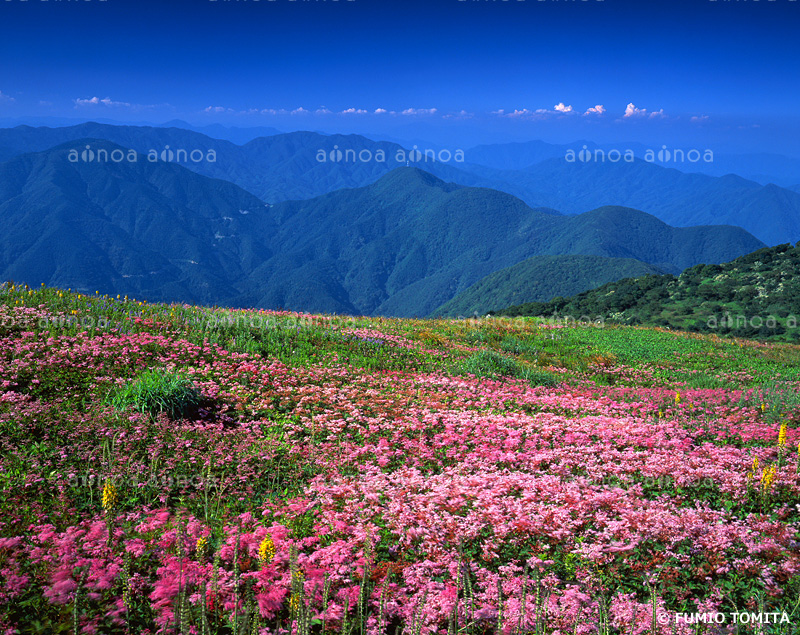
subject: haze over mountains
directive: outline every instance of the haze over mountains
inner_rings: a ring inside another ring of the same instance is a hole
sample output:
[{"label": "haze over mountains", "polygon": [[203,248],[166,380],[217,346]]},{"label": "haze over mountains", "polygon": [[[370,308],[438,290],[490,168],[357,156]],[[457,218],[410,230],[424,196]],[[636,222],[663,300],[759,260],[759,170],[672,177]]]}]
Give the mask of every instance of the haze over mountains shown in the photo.
[{"label": "haze over mountains", "polygon": [[[58,144],[85,139],[105,139],[144,154],[182,149],[203,159],[183,161],[181,165],[206,176],[228,180],[269,203],[310,198],[340,189],[362,187],[408,162],[443,179],[464,185],[492,188],[515,195],[532,207],[553,209],[571,215],[606,205],[628,206],[650,213],[671,225],[681,227],[703,224],[740,225],[768,245],[800,240],[800,191],[771,184],[764,185],[732,174],[718,177],[696,173],[690,174],[643,160],[643,148],[637,144],[634,161],[566,161],[565,152],[578,145],[560,146],[538,142],[448,149],[450,161],[433,160],[430,153],[413,162],[413,150],[388,141],[375,141],[359,135],[326,135],[310,132],[295,132],[254,139],[241,146],[190,130],[165,127],[114,126],[90,123],[62,128],[33,128],[24,126],[0,130],[0,161],[23,153],[48,149]],[[792,172],[794,164],[788,158],[783,169]],[[462,162],[455,159],[457,149],[463,151]],[[213,150],[213,162],[206,159]],[[800,180],[800,164],[795,177]]]},{"label": "haze over mountains", "polygon": [[[142,130],[117,126],[116,135],[126,137],[127,146],[95,139],[73,139],[43,152],[22,154],[0,166],[0,278],[35,284],[45,283],[89,292],[122,293],[149,299],[366,314],[427,315],[487,275],[538,255],[577,254],[632,259],[675,273],[696,263],[725,261],[763,246],[757,239],[738,227],[673,228],[644,213],[620,207],[606,207],[575,216],[560,216],[549,210],[535,210],[508,193],[446,182],[413,167],[394,169],[368,186],[330,192],[311,199],[286,201],[270,206],[236,184],[202,175],[174,163],[148,161],[143,154],[122,162],[70,161],[70,151],[73,147],[124,153],[135,144],[143,144]],[[251,156],[287,156],[293,169],[298,165],[297,155],[309,132],[249,142]],[[46,141],[28,128],[2,132],[0,145],[13,154],[24,144],[57,142],[74,131],[50,130]],[[179,139],[174,129],[146,130],[150,143]],[[235,144],[211,140],[215,147],[246,164]],[[298,169],[304,188],[318,164],[313,158]],[[250,177],[277,184],[279,169],[265,176],[251,165]]]}]

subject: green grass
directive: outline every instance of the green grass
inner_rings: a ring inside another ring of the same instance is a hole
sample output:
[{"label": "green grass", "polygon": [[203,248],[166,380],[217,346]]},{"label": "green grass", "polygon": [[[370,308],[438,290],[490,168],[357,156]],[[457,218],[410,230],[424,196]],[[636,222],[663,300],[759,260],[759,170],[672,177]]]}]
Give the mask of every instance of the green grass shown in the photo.
[{"label": "green grass", "polygon": [[493,350],[483,349],[473,354],[461,362],[458,369],[461,373],[472,374],[476,376],[494,379],[507,378],[521,378],[535,385],[554,386],[560,381],[550,373],[524,365],[515,359],[501,354]]},{"label": "green grass", "polygon": [[167,372],[162,369],[148,369],[142,373],[133,381],[123,386],[114,389],[106,398],[106,403],[120,411],[131,411],[149,414],[153,417],[165,412],[169,418],[175,420],[187,417],[200,404],[201,398],[198,391],[191,381],[181,375]]}]

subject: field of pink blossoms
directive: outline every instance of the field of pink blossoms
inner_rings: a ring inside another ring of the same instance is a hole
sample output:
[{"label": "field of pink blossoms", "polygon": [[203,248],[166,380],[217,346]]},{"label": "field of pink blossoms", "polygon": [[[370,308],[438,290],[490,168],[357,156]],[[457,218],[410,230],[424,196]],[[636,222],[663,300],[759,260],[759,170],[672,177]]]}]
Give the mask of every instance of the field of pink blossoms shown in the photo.
[{"label": "field of pink blossoms", "polygon": [[[7,286],[0,298],[0,622],[3,633],[388,633],[676,634],[736,632],[730,615],[761,615],[761,633],[800,633],[800,487],[798,473],[800,348],[633,329],[484,322],[315,318],[282,312],[242,312],[209,322],[216,309],[161,305]],[[727,615],[725,624],[688,624],[686,614]]]}]

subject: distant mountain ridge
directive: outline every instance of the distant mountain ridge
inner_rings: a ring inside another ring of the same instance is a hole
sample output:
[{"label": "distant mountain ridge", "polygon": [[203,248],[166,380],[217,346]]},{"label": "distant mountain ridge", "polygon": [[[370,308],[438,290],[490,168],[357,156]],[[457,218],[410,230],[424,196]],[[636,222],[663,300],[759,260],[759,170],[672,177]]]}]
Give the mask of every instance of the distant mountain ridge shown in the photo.
[{"label": "distant mountain ridge", "polygon": [[536,193],[537,205],[548,206],[569,214],[609,204],[632,207],[647,212],[676,227],[699,225],[733,225],[742,227],[767,244],[800,240],[800,194],[771,184],[764,186],[736,175],[714,177],[701,174],[689,174],[637,159],[632,162],[569,162],[561,158],[553,158],[526,169],[513,171],[482,170],[483,177],[514,184],[510,191]]},{"label": "distant mountain ridge", "polygon": [[[409,164],[461,185],[494,189],[513,194],[535,208],[548,208],[572,215],[607,205],[625,206],[645,211],[676,227],[719,224],[741,226],[767,244],[800,240],[800,192],[771,185],[763,185],[732,174],[720,177],[686,173],[638,159],[634,162],[570,163],[563,158],[564,146],[533,142],[495,146],[481,146],[465,153],[465,162],[421,160]],[[257,138],[241,146],[181,128],[120,126],[90,123],[66,128],[29,128],[0,129],[0,161],[27,152],[45,150],[55,145],[87,137],[108,140],[141,153],[169,149],[198,150],[203,157],[213,149],[216,161],[185,162],[181,165],[207,177],[226,179],[269,203],[313,198],[335,190],[367,186],[395,168],[404,166],[411,150],[391,142],[375,141],[359,135],[324,135],[312,132],[297,132]],[[553,155],[524,169],[498,169],[478,164],[480,160],[498,165],[518,165]],[[380,151],[385,161],[374,160]],[[361,161],[359,155],[372,160]]]},{"label": "distant mountain ridge", "polygon": [[324,135],[312,132],[297,132],[257,138],[241,146],[197,132],[180,128],[144,126],[113,126],[105,124],[87,123],[63,128],[34,128],[26,126],[0,130],[0,162],[30,152],[40,152],[71,141],[79,152],[85,148],[76,142],[85,139],[106,140],[145,155],[182,151],[181,157],[188,156],[180,165],[205,176],[227,180],[269,203],[312,198],[338,189],[359,187],[370,184],[396,167],[404,166],[410,157],[415,157],[419,165],[441,177],[463,184],[493,187],[504,183],[462,170],[453,152],[448,162],[440,162],[423,148],[416,150],[388,142],[374,141],[358,135]]},{"label": "distant mountain ridge", "polygon": [[[711,150],[710,162],[704,158],[707,148],[677,147],[667,147],[662,144],[647,144],[635,142],[611,143],[595,143],[591,141],[580,140],[565,144],[551,144],[537,140],[524,142],[502,143],[475,146],[467,151],[470,161],[490,168],[502,170],[522,170],[552,158],[565,158],[568,152],[578,153],[585,148],[594,154],[595,150],[602,150],[607,156],[613,149],[623,154],[630,150],[638,159],[643,159],[652,152],[655,165],[664,168],[674,168],[687,173],[698,173],[719,177],[729,174],[735,174],[765,186],[771,183],[790,189],[800,180],[800,158],[777,154],[765,153],[735,154]],[[693,150],[698,160],[693,161],[686,155]],[[664,148],[668,154],[660,158],[659,154]]]},{"label": "distant mountain ridge", "polygon": [[[268,210],[262,201],[229,182],[205,178],[175,164],[150,164],[142,157],[135,163],[70,163],[67,157],[68,144],[42,153],[27,154],[0,165],[0,277],[33,284],[44,283],[89,293],[99,290],[150,299],[207,303],[236,301],[255,262],[270,256],[262,239]],[[105,141],[86,139],[87,144],[110,151],[125,149]]]},{"label": "distant mountain ridge", "polygon": [[418,168],[397,168],[369,186],[335,191],[309,200],[288,201],[269,206],[234,184],[200,175],[175,164],[142,160],[132,163],[69,162],[68,149],[74,144],[121,152],[125,149],[106,141],[85,138],[44,152],[20,156],[0,166],[0,277],[25,282],[133,295],[146,299],[295,309],[309,311],[406,316],[428,314],[487,275],[537,255],[578,254],[637,259],[675,273],[699,261],[720,262],[764,246],[744,230],[733,227],[671,228],[652,216],[631,209],[607,207],[570,218],[532,209],[519,199],[500,191],[448,183]]},{"label": "distant mountain ridge", "polygon": [[[739,227],[712,227],[672,228],[652,216],[631,209],[608,207],[572,217],[558,216],[533,210],[519,199],[499,191],[450,184],[416,168],[398,168],[368,187],[335,192],[307,201],[287,201],[271,208],[280,225],[271,248],[281,256],[258,270],[267,294],[257,299],[259,305],[321,310],[342,298],[351,298],[336,311],[405,316],[425,316],[485,276],[537,255],[579,254],[636,259],[675,273],[699,261],[722,261],[764,245]],[[327,280],[331,293],[328,301],[321,300],[319,280]]]}]

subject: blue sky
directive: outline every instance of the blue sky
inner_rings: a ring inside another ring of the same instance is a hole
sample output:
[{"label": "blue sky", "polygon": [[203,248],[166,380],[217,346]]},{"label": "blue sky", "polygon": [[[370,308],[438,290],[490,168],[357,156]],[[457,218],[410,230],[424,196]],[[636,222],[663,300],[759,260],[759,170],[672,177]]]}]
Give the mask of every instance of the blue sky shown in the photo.
[{"label": "blue sky", "polygon": [[798,107],[800,93],[800,0],[494,0],[316,0],[1,0],[0,5],[0,119],[35,116],[159,123],[177,118],[194,123],[372,133],[468,146],[480,142],[540,139],[555,142],[591,139],[601,142],[625,140],[791,153],[800,129]]}]

